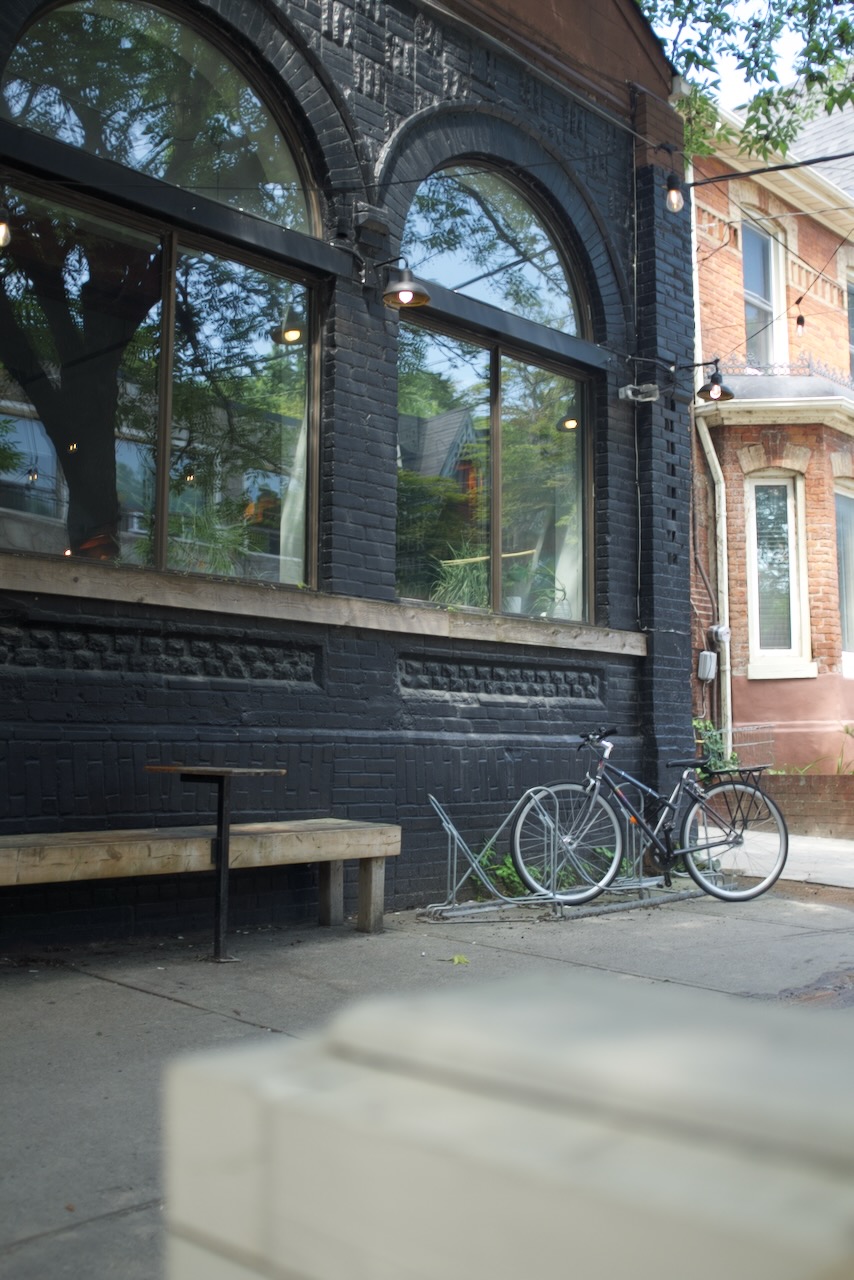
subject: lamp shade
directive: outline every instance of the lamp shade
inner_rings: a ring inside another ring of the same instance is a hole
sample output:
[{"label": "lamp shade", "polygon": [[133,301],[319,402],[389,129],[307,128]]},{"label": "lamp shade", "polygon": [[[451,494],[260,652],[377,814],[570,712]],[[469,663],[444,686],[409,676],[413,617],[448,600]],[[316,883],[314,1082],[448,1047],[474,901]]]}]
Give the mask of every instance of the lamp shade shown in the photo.
[{"label": "lamp shade", "polygon": [[428,304],[430,300],[430,295],[426,286],[415,278],[408,266],[401,269],[390,271],[383,292],[383,302],[388,306],[396,308],[405,308],[422,306]]},{"label": "lamp shade", "polygon": [[734,393],[723,383],[721,375],[716,369],[707,382],[697,391],[697,395],[701,400],[714,403],[734,400]]},{"label": "lamp shade", "polygon": [[283,322],[274,326],[268,331],[268,335],[273,342],[278,345],[295,345],[301,342],[304,336],[305,321],[292,307]]}]

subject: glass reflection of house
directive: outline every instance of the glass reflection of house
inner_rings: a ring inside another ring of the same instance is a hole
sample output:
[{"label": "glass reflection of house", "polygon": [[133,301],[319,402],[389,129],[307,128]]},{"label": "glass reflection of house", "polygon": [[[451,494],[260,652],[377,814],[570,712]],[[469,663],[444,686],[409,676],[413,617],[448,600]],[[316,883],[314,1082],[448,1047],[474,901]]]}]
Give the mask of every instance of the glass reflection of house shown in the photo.
[{"label": "glass reflection of house", "polygon": [[4,546],[17,551],[32,551],[60,555],[65,546],[65,517],[67,502],[67,491],[54,449],[41,422],[33,416],[28,404],[12,399],[13,389],[7,385],[0,403],[0,540]]},{"label": "glass reflection of house", "polygon": [[468,492],[474,483],[474,466],[471,457],[466,456],[466,448],[475,444],[477,436],[470,409],[464,408],[450,410],[430,418],[402,414],[399,419],[398,464],[402,468],[424,476],[458,479],[463,490]]}]

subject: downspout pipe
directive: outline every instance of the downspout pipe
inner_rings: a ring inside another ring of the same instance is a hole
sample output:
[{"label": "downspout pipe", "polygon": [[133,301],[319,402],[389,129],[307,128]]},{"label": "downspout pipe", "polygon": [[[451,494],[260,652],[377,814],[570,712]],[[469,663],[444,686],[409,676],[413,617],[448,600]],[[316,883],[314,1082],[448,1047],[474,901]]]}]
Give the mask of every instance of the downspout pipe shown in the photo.
[{"label": "downspout pipe", "polygon": [[[714,524],[716,549],[718,593],[717,609],[719,623],[729,627],[728,593],[728,562],[726,533],[727,519],[726,487],[722,470],[707,426],[702,418],[694,417],[699,441],[709,468],[714,488],[715,502],[715,519]],[[721,724],[724,752],[727,757],[732,752],[733,732],[731,677],[731,646],[728,640],[720,643],[719,685]]]}]

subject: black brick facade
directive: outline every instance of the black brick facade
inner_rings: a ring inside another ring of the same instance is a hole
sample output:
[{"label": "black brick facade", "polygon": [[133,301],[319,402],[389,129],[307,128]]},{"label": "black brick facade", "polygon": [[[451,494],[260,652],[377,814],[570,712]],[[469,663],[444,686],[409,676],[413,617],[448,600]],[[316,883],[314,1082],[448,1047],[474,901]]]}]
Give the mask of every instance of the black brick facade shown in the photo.
[{"label": "black brick facade", "polygon": [[[205,791],[146,775],[144,765],[176,761],[287,767],[287,780],[260,780],[235,795],[236,817],[327,815],[401,823],[405,852],[387,868],[388,908],[428,903],[445,894],[445,840],[426,798],[433,791],[471,838],[491,832],[518,793],[535,782],[580,774],[574,735],[605,723],[619,727],[621,763],[657,781],[664,749],[690,750],[689,542],[689,422],[686,396],[673,388],[655,404],[636,407],[618,399],[618,386],[637,380],[636,355],[652,362],[649,380],[663,380],[657,361],[690,363],[692,324],[688,220],[664,213],[662,169],[652,164],[636,169],[631,123],[609,118],[477,33],[426,5],[342,0],[214,0],[177,6],[204,19],[261,78],[266,95],[293,120],[323,200],[328,241],[353,236],[368,260],[393,257],[416,183],[460,156],[485,158],[525,176],[573,249],[590,303],[592,338],[614,357],[596,376],[591,547],[594,576],[594,623],[575,644],[531,637],[449,640],[404,620],[368,624],[351,606],[395,601],[396,427],[396,318],[355,277],[325,281],[320,289],[321,332],[317,591],[349,602],[335,622],[301,620],[300,593],[285,590],[279,619],[264,587],[264,613],[196,606],[197,585],[187,582],[185,604],[152,602],[152,590],[117,603],[114,592],[41,590],[35,559],[30,590],[10,589],[0,556],[0,695],[4,724],[0,773],[0,834],[174,824],[211,820]],[[210,924],[213,886],[196,877],[0,889],[0,940],[172,931]],[[317,903],[313,868],[235,874],[231,917],[238,926],[311,916]],[[0,60],[39,3],[9,0],[0,17]],[[606,637],[644,634],[647,657]]]}]

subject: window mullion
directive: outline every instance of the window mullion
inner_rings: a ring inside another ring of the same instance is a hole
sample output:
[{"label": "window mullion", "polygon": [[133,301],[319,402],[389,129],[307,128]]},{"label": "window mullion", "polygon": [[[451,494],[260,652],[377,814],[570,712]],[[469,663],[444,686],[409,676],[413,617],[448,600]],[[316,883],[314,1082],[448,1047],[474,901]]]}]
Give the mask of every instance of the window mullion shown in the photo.
[{"label": "window mullion", "polygon": [[490,601],[493,612],[501,612],[503,605],[502,566],[502,533],[503,523],[501,469],[501,358],[499,348],[493,348],[491,355],[490,382]]},{"label": "window mullion", "polygon": [[153,553],[154,568],[166,569],[168,553],[169,502],[169,484],[171,461],[171,431],[173,396],[173,377],[175,338],[177,239],[174,233],[164,236],[163,247],[161,328],[161,342],[159,372]]}]

